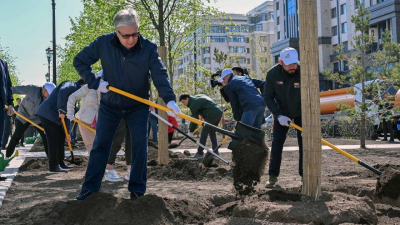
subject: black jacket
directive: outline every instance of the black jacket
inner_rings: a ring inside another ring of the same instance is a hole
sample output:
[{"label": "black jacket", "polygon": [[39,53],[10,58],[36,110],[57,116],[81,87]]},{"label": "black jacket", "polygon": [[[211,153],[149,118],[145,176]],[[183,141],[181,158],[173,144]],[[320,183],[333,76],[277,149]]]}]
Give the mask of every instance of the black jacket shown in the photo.
[{"label": "black jacket", "polygon": [[[157,51],[157,45],[139,35],[138,41],[131,50],[121,49],[121,45],[115,32],[100,36],[99,37],[91,43],[75,56],[73,64],[80,75],[85,81],[90,89],[97,89],[100,81],[93,72],[91,66],[100,59],[103,70],[103,80],[107,81],[109,85],[122,90],[133,94],[145,99],[149,99],[150,93],[150,76],[159,94],[167,104],[171,100],[176,101],[176,97],[171,87],[166,69]],[[118,109],[129,110],[141,105],[142,103],[116,93],[110,91],[101,95],[101,103]]]},{"label": "black jacket", "polygon": [[12,85],[9,73],[8,68],[7,62],[2,59],[0,59],[0,73],[1,77],[0,82],[0,91],[2,103],[1,109],[2,108],[4,107],[4,104],[11,105],[13,106],[13,98],[12,91],[11,89]]},{"label": "black jacket", "polygon": [[252,79],[245,76],[230,76],[228,83],[224,88],[227,95],[231,104],[232,109],[234,114],[234,120],[240,121],[242,116],[238,114],[239,111],[243,112],[255,109],[261,106],[265,107],[265,104],[263,100],[262,96],[255,85]]},{"label": "black jacket", "polygon": [[300,74],[300,64],[295,73],[291,75],[286,73],[281,65],[277,64],[268,71],[267,74],[263,95],[265,103],[276,119],[280,115],[284,115],[291,118],[301,117],[301,88],[300,83],[301,79]]}]

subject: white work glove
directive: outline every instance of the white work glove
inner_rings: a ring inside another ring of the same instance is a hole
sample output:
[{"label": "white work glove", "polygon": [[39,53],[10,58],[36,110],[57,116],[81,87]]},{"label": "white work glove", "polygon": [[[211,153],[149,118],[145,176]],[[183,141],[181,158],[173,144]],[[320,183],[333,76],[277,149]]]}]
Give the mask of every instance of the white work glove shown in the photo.
[{"label": "white work glove", "polygon": [[171,111],[167,111],[167,115],[172,117],[176,118],[176,115]]},{"label": "white work glove", "polygon": [[73,121],[75,117],[74,118],[74,114],[67,113],[67,118],[71,121]]},{"label": "white work glove", "polygon": [[107,93],[109,90],[108,91],[107,87],[109,84],[108,82],[101,79],[100,82],[99,87],[98,85],[98,90],[102,93]]},{"label": "white work glove", "polygon": [[167,103],[167,107],[170,109],[172,109],[173,113],[178,114],[181,112],[180,108],[178,107],[175,101],[170,101]]},{"label": "white work glove", "polygon": [[290,118],[286,117],[287,116],[279,115],[281,116],[277,116],[279,117],[277,118],[280,124],[280,125],[289,127],[289,125],[290,127],[289,122],[292,122]]},{"label": "white work glove", "polygon": [[190,132],[188,132],[187,135],[191,137],[193,137],[193,134]]}]

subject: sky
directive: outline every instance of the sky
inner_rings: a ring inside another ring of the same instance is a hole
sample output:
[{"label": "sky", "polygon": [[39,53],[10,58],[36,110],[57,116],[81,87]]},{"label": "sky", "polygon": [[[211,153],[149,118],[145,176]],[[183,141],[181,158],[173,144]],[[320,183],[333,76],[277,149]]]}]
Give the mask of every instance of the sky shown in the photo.
[{"label": "sky", "polygon": [[[52,9],[51,0],[0,0],[0,45],[4,47],[8,47],[10,55],[15,58],[15,62],[18,72],[18,76],[24,85],[30,84],[41,85],[45,82],[45,75],[48,70],[48,64],[45,49],[50,46],[52,49]],[[64,46],[65,42],[64,37],[69,34],[71,26],[70,19],[78,17],[83,9],[83,5],[81,0],[55,0],[56,4],[56,44]],[[211,0],[211,5],[226,13],[239,13],[244,14],[264,2],[266,0],[251,0],[247,1],[239,0],[218,0],[215,4],[214,0]]]}]

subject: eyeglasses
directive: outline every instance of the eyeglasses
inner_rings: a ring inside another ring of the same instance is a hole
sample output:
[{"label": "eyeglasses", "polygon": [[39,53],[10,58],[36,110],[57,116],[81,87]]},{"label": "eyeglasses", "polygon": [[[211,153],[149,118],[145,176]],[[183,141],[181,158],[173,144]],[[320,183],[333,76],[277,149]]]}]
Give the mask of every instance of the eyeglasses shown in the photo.
[{"label": "eyeglasses", "polygon": [[140,33],[138,32],[136,32],[132,34],[122,34],[118,29],[118,33],[122,36],[123,39],[129,39],[130,37],[137,38],[138,37]]}]

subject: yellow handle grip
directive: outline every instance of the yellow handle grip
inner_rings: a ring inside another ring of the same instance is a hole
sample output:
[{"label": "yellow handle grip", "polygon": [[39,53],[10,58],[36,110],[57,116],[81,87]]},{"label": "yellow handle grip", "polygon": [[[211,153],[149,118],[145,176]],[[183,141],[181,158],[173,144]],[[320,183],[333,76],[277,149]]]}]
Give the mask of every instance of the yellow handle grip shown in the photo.
[{"label": "yellow handle grip", "polygon": [[[321,142],[326,145],[330,147],[336,151],[344,155],[355,162],[359,163],[359,159],[358,159],[352,155],[344,151],[330,143],[323,139],[321,139]],[[289,123],[289,125],[300,131],[302,131],[302,129],[301,127],[297,125],[292,122]]]},{"label": "yellow handle grip", "polygon": [[94,133],[96,133],[96,130],[92,128],[76,118],[75,117],[73,121],[81,125],[87,129]]},{"label": "yellow handle grip", "polygon": [[201,126],[200,126],[194,130],[192,134],[194,135],[195,134],[203,127]]},{"label": "yellow handle grip", "polygon": [[[64,118],[61,118],[62,123],[64,128],[64,131],[66,135],[66,138],[69,139],[69,135],[67,129]],[[68,143],[69,151],[72,152],[72,147],[70,141],[68,141]],[[61,139],[60,141],[62,141]]]},{"label": "yellow handle grip", "polygon": [[[227,136],[223,139],[223,140],[220,145],[223,146],[221,145],[225,144],[225,142],[231,137]],[[236,130],[236,128],[235,128],[232,130],[233,134]]]},{"label": "yellow handle grip", "polygon": [[[121,90],[111,86],[107,86],[109,90],[122,95],[140,102],[153,107],[161,110],[167,112],[172,110],[168,108],[152,102],[137,96],[127,92]],[[182,113],[178,113],[180,114],[175,114],[179,117],[194,123],[202,126],[203,122],[192,117],[186,115]]]},{"label": "yellow handle grip", "polygon": [[[43,131],[44,133],[44,129],[37,124],[30,120],[25,117],[16,111],[14,111],[15,114],[25,120],[30,123],[37,128]],[[6,104],[5,108],[8,109],[8,107]]]}]

